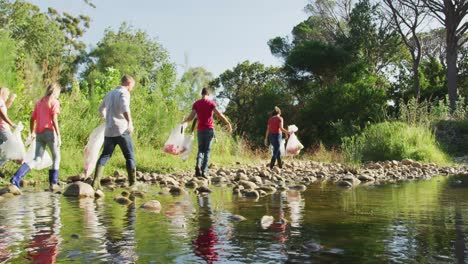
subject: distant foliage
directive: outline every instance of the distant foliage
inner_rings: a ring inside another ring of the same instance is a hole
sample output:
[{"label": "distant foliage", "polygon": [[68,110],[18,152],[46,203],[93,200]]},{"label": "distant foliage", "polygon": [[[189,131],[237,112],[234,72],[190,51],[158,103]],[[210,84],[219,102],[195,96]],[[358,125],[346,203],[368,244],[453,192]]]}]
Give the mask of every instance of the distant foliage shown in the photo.
[{"label": "distant foliage", "polygon": [[343,139],[342,147],[345,157],[349,162],[358,163],[365,161],[401,160],[407,158],[424,162],[435,162],[441,164],[446,164],[449,160],[446,154],[442,151],[437,142],[434,135],[428,128],[420,126],[407,124],[400,122],[384,122],[371,125],[364,130],[360,135],[349,137]]}]

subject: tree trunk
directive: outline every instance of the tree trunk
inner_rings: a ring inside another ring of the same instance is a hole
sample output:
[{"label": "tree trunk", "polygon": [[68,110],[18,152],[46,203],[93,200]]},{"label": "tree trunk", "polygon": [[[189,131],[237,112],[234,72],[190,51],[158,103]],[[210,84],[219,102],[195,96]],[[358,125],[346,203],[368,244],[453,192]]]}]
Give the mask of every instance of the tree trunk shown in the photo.
[{"label": "tree trunk", "polygon": [[446,56],[447,68],[447,77],[448,93],[450,104],[451,110],[453,111],[456,109],[457,93],[458,69],[457,71],[457,55],[458,51],[457,42],[455,38],[449,38],[449,33],[447,33],[447,52]]},{"label": "tree trunk", "polygon": [[418,102],[419,102],[420,96],[420,84],[419,67],[419,61],[413,60],[413,64],[412,69],[413,67],[414,80],[414,84],[415,97]]}]

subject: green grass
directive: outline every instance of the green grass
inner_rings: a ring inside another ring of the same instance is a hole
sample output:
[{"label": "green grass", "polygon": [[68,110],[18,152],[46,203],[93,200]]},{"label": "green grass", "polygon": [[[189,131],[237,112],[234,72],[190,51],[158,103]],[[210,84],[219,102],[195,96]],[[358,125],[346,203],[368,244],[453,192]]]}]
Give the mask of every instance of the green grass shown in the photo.
[{"label": "green grass", "polygon": [[353,163],[359,163],[362,161],[372,161],[399,160],[407,158],[423,162],[434,162],[440,164],[446,164],[450,162],[449,157],[441,149],[432,132],[428,129],[422,126],[414,125],[410,125],[400,122],[385,122],[374,124],[365,129],[361,135],[343,139],[342,150],[347,161]]}]

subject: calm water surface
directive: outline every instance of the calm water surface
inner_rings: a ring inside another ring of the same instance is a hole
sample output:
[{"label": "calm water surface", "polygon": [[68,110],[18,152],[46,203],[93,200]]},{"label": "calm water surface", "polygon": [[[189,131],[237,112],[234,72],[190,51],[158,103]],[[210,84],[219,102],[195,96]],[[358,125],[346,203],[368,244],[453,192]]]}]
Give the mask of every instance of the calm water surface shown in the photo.
[{"label": "calm water surface", "polygon": [[[431,180],[369,187],[362,186],[348,190],[319,183],[313,184],[304,192],[284,192],[254,200],[233,196],[231,188],[217,187],[209,196],[197,196],[192,193],[185,196],[176,197],[159,195],[159,188],[152,186],[141,186],[148,194],[147,198],[137,200],[134,206],[122,206],[111,200],[123,190],[107,191],[105,200],[73,199],[45,192],[36,192],[26,189],[22,196],[0,201],[0,263],[216,263],[468,263],[468,185],[458,183],[454,177],[450,178],[439,177]],[[142,202],[156,198],[164,207],[158,215],[138,208]],[[247,220],[240,222],[233,221],[231,215],[243,215]],[[262,216],[273,216],[273,221],[261,223]]]}]

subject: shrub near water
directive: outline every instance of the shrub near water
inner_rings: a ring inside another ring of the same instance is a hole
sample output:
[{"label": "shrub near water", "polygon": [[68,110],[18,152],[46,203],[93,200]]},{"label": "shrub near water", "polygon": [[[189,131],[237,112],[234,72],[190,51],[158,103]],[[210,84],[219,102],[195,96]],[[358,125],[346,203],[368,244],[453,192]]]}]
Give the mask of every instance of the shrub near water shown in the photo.
[{"label": "shrub near water", "polygon": [[344,138],[342,148],[347,161],[358,163],[362,161],[370,161],[399,160],[408,158],[424,162],[447,163],[449,158],[442,152],[437,143],[434,136],[429,129],[414,125],[410,125],[400,122],[384,122],[372,125],[365,129],[361,135]]}]

